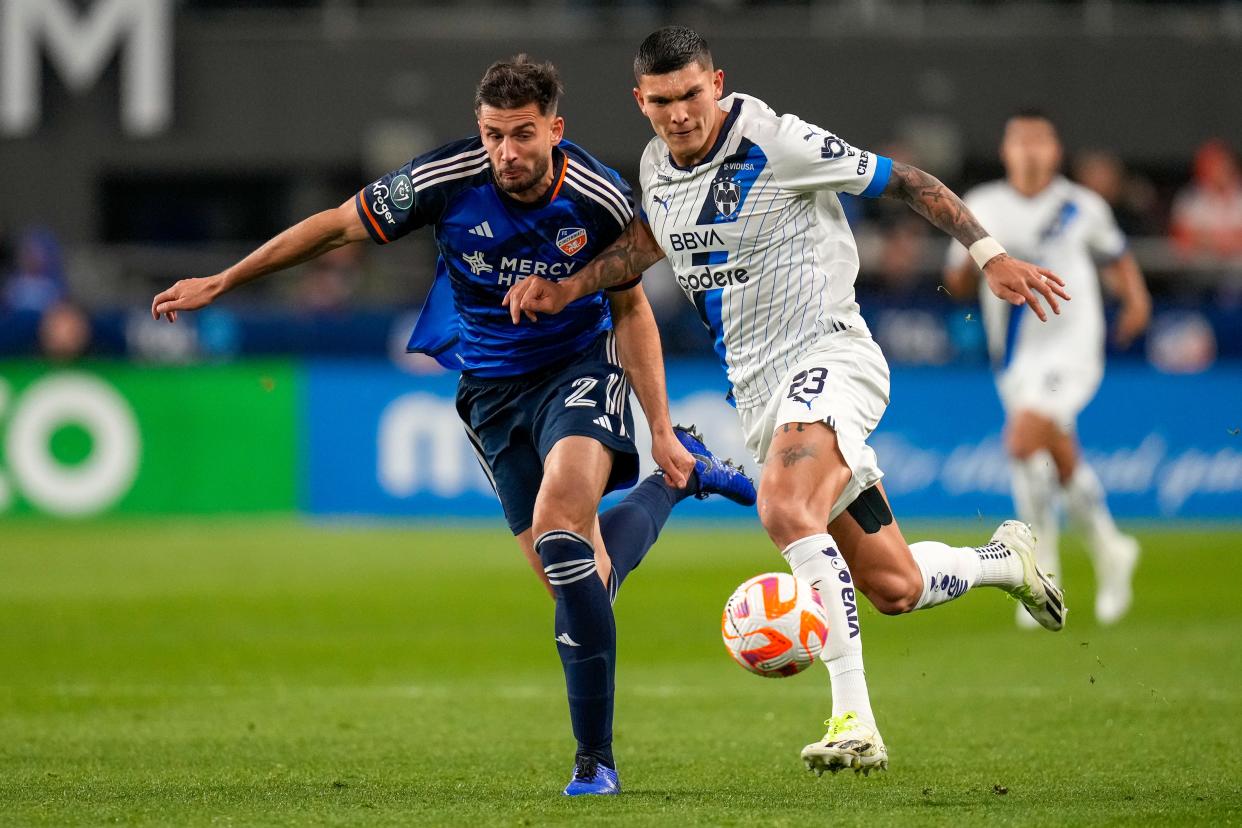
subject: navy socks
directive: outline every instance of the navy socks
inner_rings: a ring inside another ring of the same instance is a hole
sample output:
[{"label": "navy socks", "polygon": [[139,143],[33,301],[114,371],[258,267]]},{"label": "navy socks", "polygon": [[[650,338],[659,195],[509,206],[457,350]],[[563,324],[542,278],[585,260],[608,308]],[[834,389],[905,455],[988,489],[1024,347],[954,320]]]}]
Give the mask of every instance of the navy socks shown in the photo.
[{"label": "navy socks", "polygon": [[572,728],[578,743],[578,754],[591,756],[610,768],[615,768],[612,750],[612,731],[616,642],[616,632],[609,595],[598,575],[592,545],[580,535],[564,530],[552,530],[541,535],[534,544],[556,597],[555,624],[556,640],[565,675]]},{"label": "navy socks", "polygon": [[667,485],[662,474],[656,473],[649,476],[629,493],[620,503],[601,514],[599,519],[602,538],[612,563],[612,573],[608,590],[612,599],[626,576],[637,567],[656,540],[675,505],[693,494],[698,485],[693,472],[687,489],[674,489]]}]

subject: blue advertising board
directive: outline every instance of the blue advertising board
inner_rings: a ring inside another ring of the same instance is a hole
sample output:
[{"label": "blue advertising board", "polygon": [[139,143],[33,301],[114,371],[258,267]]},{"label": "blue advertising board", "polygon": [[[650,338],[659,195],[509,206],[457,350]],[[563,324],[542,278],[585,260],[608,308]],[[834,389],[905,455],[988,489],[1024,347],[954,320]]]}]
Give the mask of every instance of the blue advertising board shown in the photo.
[{"label": "blue advertising board", "polygon": [[[304,424],[306,482],[303,509],[315,515],[375,515],[433,517],[501,517],[500,507],[464,436],[454,406],[456,375],[409,374],[385,362],[315,361],[308,364]],[[1135,365],[1118,365],[1109,370],[1099,394],[1080,419],[1080,433],[1088,457],[1109,491],[1114,511],[1123,518],[1242,519],[1242,369],[1229,367],[1189,376],[1169,376]],[[891,405],[872,440],[898,517],[996,518],[1010,514],[1009,470],[1001,442],[1002,413],[989,372],[978,368],[894,368]],[[673,421],[699,424],[714,449],[755,468],[743,446],[735,413],[723,400],[724,385],[719,366],[705,362],[673,362],[667,367]],[[678,509],[682,519],[753,518],[753,512],[725,502],[688,502]],[[638,442],[649,470],[649,438],[637,411]]]}]

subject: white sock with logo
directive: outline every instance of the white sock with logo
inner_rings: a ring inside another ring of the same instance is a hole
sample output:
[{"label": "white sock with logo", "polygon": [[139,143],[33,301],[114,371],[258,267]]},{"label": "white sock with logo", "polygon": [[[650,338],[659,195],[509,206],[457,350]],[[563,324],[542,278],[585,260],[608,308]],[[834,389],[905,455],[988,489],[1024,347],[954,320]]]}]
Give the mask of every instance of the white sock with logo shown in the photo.
[{"label": "white sock with logo", "polygon": [[924,541],[910,544],[910,552],[921,573],[923,589],[914,609],[922,609],[942,604],[964,595],[969,589],[980,584],[982,576],[982,566],[977,549],[965,547],[952,547],[937,541]]},{"label": "white sock with logo", "polygon": [[821,657],[829,672],[832,690],[833,716],[852,711],[860,718],[874,724],[875,718],[870,704],[863,663],[858,608],[858,597],[849,568],[831,535],[822,532],[796,541],[781,551],[794,575],[810,584],[818,593],[828,614],[828,633]]},{"label": "white sock with logo", "polygon": [[1059,517],[1057,513],[1056,497],[1059,487],[1054,464],[1049,454],[1041,451],[1024,460],[1011,460],[1013,497],[1019,519],[1028,524],[1037,538],[1036,561],[1042,571],[1051,576],[1060,572],[1058,543],[1059,539]]},{"label": "white sock with logo", "polygon": [[922,575],[923,590],[914,610],[937,606],[962,596],[970,589],[981,586],[993,586],[1007,590],[1021,585],[1024,575],[1022,565],[1017,555],[999,543],[978,547],[952,547],[939,541],[921,541],[910,545],[910,551]]}]

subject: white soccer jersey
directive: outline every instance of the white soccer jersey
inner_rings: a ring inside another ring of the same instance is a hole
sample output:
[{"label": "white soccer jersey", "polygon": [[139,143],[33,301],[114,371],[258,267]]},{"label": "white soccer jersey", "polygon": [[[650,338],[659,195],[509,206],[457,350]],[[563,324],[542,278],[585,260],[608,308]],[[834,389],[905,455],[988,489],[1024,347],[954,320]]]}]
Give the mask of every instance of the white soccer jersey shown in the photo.
[{"label": "white soccer jersey", "polygon": [[850,329],[869,335],[854,296],[858,259],[854,240],[834,190],[876,197],[885,188],[891,168],[890,159],[853,147],[834,134],[791,115],[778,116],[763,101],[735,93],[718,102],[728,115],[715,145],[702,162],[689,169],[678,168],[661,138],[652,139],[641,158],[640,169],[644,213],[682,288],[714,334],[716,352],[725,365],[738,408],[762,407],[771,398],[784,374],[824,335]]},{"label": "white soccer jersey", "polygon": [[[1048,314],[1048,321],[1042,324],[1025,306],[1013,306],[994,296],[981,279],[980,296],[991,356],[997,366],[1022,371],[1025,364],[1043,371],[1049,366],[1101,366],[1104,358],[1105,329],[1102,298],[1096,260],[1114,260],[1125,251],[1126,241],[1107,203],[1097,194],[1058,175],[1042,192],[1028,199],[1003,180],[987,183],[971,190],[963,199],[982,225],[1012,255],[1050,269],[1064,280],[1072,301],[1061,303],[1061,315]],[[956,268],[965,262],[969,253],[956,243],[949,251],[949,265]]]}]

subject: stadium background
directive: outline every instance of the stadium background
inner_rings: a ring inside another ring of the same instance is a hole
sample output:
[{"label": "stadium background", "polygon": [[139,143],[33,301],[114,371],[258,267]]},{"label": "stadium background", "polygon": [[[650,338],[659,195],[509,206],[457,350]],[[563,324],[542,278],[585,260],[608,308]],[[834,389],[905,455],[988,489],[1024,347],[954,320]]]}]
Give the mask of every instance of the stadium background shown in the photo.
[{"label": "stadium background", "polygon": [[[1242,108],[1228,88],[1242,63],[1242,4],[1231,2],[936,0],[398,2],[394,0],[0,0],[0,675],[0,811],[15,822],[236,821],[573,818],[543,810],[564,758],[562,735],[511,710],[559,694],[544,603],[518,558],[451,408],[454,378],[402,350],[434,267],[429,233],[385,249],[362,244],[249,287],[171,326],[149,319],[150,296],[180,277],[214,273],[278,231],[428,148],[472,132],[472,87],[488,62],[522,51],[557,62],[566,83],[567,134],[631,180],[649,129],[630,99],[632,50],[649,30],[668,21],[699,27],[711,41],[728,90],[744,90],[861,145],[923,166],[959,191],[1001,174],[995,152],[1006,113],[1036,104],[1057,118],[1067,150],[1066,169],[1112,203],[1156,298],[1150,333],[1111,361],[1102,390],[1081,421],[1082,439],[1126,527],[1141,529],[1147,550],[1134,625],[1110,638],[1090,624],[1087,565],[1071,541],[1067,577],[1084,584],[1070,653],[1041,639],[1015,654],[991,602],[893,626],[867,610],[872,660],[883,668],[908,780],[874,794],[851,787],[843,802],[925,822],[983,815],[1042,823],[1139,817],[1206,820],[1238,814],[1238,651],[1218,647],[1242,631],[1231,591],[1242,516],[1242,224],[1205,243],[1194,222],[1207,188],[1242,216],[1242,176],[1229,155],[1242,145]],[[709,502],[679,509],[664,552],[617,610],[632,642],[630,714],[659,703],[686,731],[630,715],[629,756],[669,773],[672,804],[639,799],[636,814],[712,824],[762,810],[777,789],[800,809],[815,795],[784,780],[781,747],[800,742],[812,680],[759,686],[727,663],[714,640],[714,616],[733,582],[777,562],[751,513]],[[875,438],[895,508],[910,529],[933,519],[966,541],[1010,512],[1000,421],[976,307],[937,290],[946,241],[905,207],[845,198],[862,255],[858,300],[893,366],[893,403]],[[725,453],[745,458],[709,341],[685,300],[658,272],[646,280],[664,338],[674,419],[696,421]],[[949,648],[962,675],[992,699],[1080,703],[1022,751],[991,790],[992,734],[1018,726],[988,713],[946,753],[919,755],[920,738],[959,728],[960,692],[927,679]],[[698,768],[673,759],[724,719],[766,722],[773,739],[731,731],[730,778],[761,778],[767,790],[695,798]],[[1190,788],[1142,737],[1162,729],[1170,704],[1213,764],[1204,787]],[[524,787],[477,780],[477,730],[508,733]],[[1036,758],[1076,740],[1089,748],[1090,780],[1065,781]],[[459,570],[464,555],[506,593],[463,617],[476,592]],[[1029,670],[1029,658],[1054,675],[1042,696],[1017,693],[1000,678]],[[436,751],[401,751],[375,739],[388,728]],[[1042,797],[1050,785],[1085,810],[1064,812]],[[1038,793],[999,798],[1001,783],[1023,779]],[[1109,676],[1116,687],[1088,701],[1081,688]],[[481,789],[498,798],[488,811],[463,791]],[[1190,578],[1226,566],[1204,592]],[[914,712],[915,703],[944,702],[930,718]],[[481,704],[468,722],[452,700]]]},{"label": "stadium background", "polygon": [[[671,13],[709,30],[728,84],[832,129],[854,142],[921,165],[960,190],[1000,173],[995,149],[1004,115],[1020,105],[1042,105],[1057,117],[1068,149],[1067,170],[1103,191],[1118,213],[1158,300],[1150,334],[1113,360],[1103,391],[1081,426],[1123,516],[1230,517],[1241,493],[1242,228],[1216,248],[1174,241],[1205,143],[1242,136],[1242,110],[1205,91],[1242,63],[1242,14],[1236,4],[1062,3],[833,3],[429,4],[417,9],[377,0],[46,3],[6,0],[0,221],[4,398],[0,513],[67,515],[278,511],[315,514],[494,515],[497,510],[451,411],[452,382],[399,352],[432,276],[431,234],[419,234],[391,249],[357,246],[242,291],[176,326],[155,326],[146,314],[150,296],[180,276],[215,273],[264,239],[432,146],[470,132],[472,85],[490,60],[521,50],[556,60],[566,80],[567,134],[632,179],[648,127],[632,105],[628,65],[636,38]],[[946,241],[902,206],[848,199],[863,258],[858,298],[894,369],[894,402],[878,440],[903,515],[1004,514],[1008,481],[999,454],[999,410],[990,384],[978,311],[936,290]],[[743,458],[727,407],[710,403],[722,383],[704,331],[669,279],[647,278],[676,380],[669,385],[678,416],[698,418],[728,452]],[[125,430],[103,431],[109,403],[65,379],[66,370],[106,386]],[[40,403],[44,380],[58,377],[66,401]],[[61,416],[55,423],[22,412],[45,404]],[[1151,416],[1132,417],[1136,399]],[[160,445],[175,430],[177,449]]]}]

